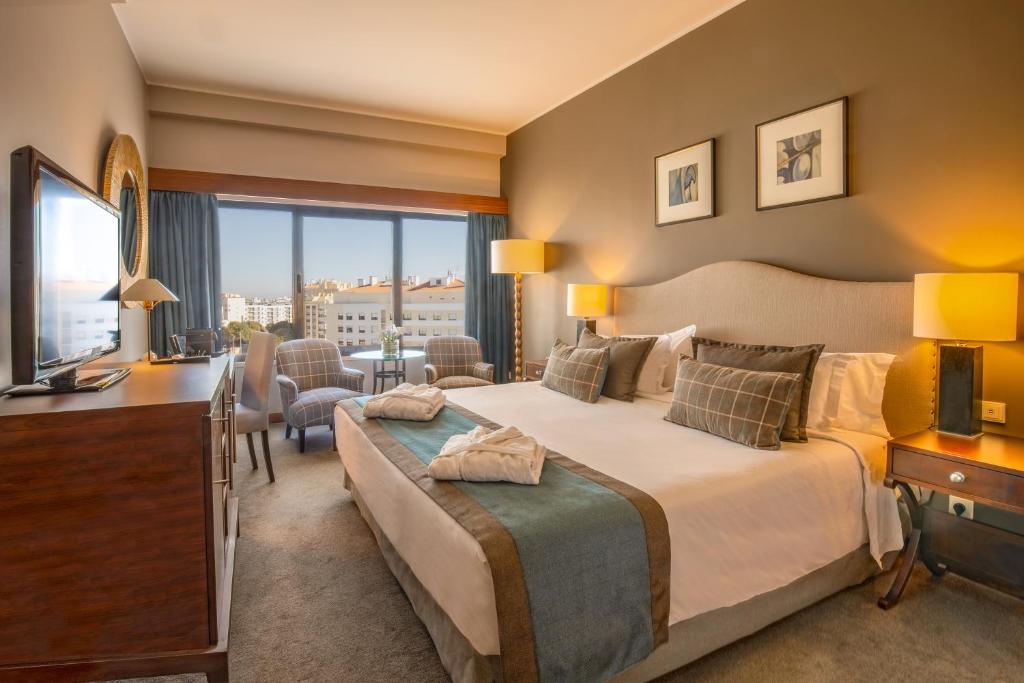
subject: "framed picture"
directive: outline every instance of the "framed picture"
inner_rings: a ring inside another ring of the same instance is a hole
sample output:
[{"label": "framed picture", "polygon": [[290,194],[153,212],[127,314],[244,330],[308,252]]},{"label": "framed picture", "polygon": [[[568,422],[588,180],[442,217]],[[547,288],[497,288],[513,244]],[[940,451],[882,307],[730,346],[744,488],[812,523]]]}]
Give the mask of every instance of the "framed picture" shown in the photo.
[{"label": "framed picture", "polygon": [[658,227],[671,224],[713,217],[715,212],[714,138],[662,155],[655,158],[656,222]]},{"label": "framed picture", "polygon": [[756,184],[755,207],[760,210],[790,206],[847,196],[847,97],[838,99],[755,126]]}]

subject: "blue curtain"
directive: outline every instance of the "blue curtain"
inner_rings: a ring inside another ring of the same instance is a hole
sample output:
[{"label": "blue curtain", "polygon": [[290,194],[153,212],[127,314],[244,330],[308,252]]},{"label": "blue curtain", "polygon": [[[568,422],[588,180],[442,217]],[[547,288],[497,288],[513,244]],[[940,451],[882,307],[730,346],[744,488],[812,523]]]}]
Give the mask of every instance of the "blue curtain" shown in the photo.
[{"label": "blue curtain", "polygon": [[466,334],[475,338],[481,343],[484,360],[495,365],[495,381],[499,383],[510,381],[514,369],[513,326],[513,280],[509,275],[491,275],[490,252],[490,241],[507,238],[507,216],[486,214],[470,213],[468,217],[465,318],[466,324]]},{"label": "blue curtain", "polygon": [[151,328],[153,350],[160,356],[169,355],[168,335],[181,334],[192,328],[210,328],[220,335],[221,327],[219,298],[221,289],[218,202],[214,195],[181,192],[151,191],[149,195],[149,277],[160,280],[180,301],[157,304],[152,313]]}]

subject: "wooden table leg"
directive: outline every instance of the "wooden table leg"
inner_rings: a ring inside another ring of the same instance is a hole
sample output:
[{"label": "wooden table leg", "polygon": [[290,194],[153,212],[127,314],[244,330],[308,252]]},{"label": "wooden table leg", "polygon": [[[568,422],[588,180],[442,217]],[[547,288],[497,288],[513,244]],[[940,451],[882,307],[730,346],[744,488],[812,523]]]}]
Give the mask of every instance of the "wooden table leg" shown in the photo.
[{"label": "wooden table leg", "polygon": [[912,529],[909,539],[898,557],[896,574],[890,587],[886,594],[878,599],[877,603],[880,608],[887,610],[898,604],[920,552],[920,546],[922,530],[922,514],[914,494],[909,485],[898,481],[894,486],[900,488],[902,496],[906,503],[910,514]]}]

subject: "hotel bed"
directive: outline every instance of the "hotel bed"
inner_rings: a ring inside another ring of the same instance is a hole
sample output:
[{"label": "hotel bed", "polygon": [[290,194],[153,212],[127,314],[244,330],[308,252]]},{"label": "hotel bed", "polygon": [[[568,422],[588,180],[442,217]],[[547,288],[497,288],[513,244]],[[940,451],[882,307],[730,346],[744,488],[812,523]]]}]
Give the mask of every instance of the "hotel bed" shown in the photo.
[{"label": "hotel bed", "polygon": [[[669,539],[668,641],[615,680],[649,680],[753,632],[843,588],[862,582],[887,564],[903,542],[895,496],[879,482],[885,456],[884,438],[853,431],[812,432],[808,443],[784,443],[779,451],[756,450],[663,420],[672,394],[627,403],[602,397],[596,404],[582,403],[535,382],[449,391],[447,400],[498,425],[515,425],[555,452],[646,494],[663,510]],[[907,433],[930,423],[931,347],[910,337],[910,283],[857,283],[822,280],[755,263],[727,262],[705,267],[656,286],[618,289],[612,332],[638,334],[696,322],[700,334],[749,343],[826,343],[826,350],[891,352],[899,355],[886,383],[885,416],[891,433]],[[394,464],[367,435],[352,404],[336,409],[338,448],[354,498],[381,545],[384,556],[431,634],[445,667],[456,681],[501,679],[501,641],[492,570],[478,540]]]}]

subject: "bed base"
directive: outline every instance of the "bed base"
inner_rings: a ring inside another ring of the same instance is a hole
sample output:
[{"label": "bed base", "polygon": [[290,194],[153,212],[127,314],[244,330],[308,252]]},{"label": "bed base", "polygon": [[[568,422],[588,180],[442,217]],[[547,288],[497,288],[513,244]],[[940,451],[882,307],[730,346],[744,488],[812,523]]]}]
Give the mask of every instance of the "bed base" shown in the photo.
[{"label": "bed base", "polygon": [[[677,669],[851,586],[859,585],[881,571],[871,556],[866,544],[850,553],[786,586],[735,605],[714,610],[677,623],[670,627],[668,643],[658,648],[648,658],[612,679],[613,683],[635,683],[649,681]],[[501,670],[498,657],[479,654],[425,588],[382,531],[346,471],[345,484],[362,516],[374,535],[387,565],[399,583],[431,637],[443,665],[456,683],[470,682],[501,681]],[[897,553],[890,553],[884,558],[886,569],[891,565]]]}]

